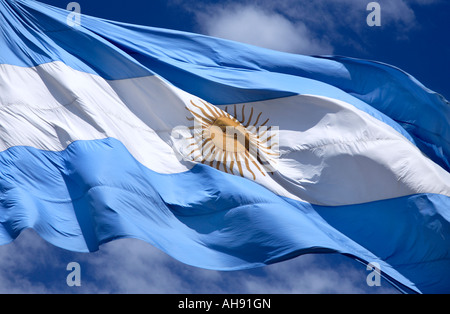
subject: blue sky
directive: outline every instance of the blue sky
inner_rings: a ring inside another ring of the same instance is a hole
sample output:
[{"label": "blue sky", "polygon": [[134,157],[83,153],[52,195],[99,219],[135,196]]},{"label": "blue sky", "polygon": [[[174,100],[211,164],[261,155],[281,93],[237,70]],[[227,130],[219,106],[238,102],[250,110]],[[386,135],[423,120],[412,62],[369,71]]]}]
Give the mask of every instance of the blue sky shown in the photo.
[{"label": "blue sky", "polygon": [[[289,52],[307,54],[335,54],[380,61],[394,65],[413,75],[427,87],[450,99],[450,85],[448,79],[450,68],[450,38],[446,33],[450,28],[450,2],[443,0],[399,0],[379,1],[381,8],[381,27],[369,27],[366,22],[368,1],[356,0],[295,0],[197,1],[187,0],[117,1],[105,0],[87,1],[78,1],[84,14],[131,23],[181,30],[216,36]],[[339,255],[307,255],[285,262],[254,270],[231,272],[219,272],[200,269],[181,264],[148,244],[132,239],[119,240],[103,245],[99,252],[87,254],[69,252],[50,245],[41,239],[31,230],[26,230],[13,243],[0,247],[0,293],[226,293],[398,293],[387,282],[382,281],[380,287],[370,287],[365,283],[368,272],[363,265]],[[66,283],[66,265],[70,262],[78,262],[81,267],[81,287],[68,287]],[[69,1],[46,0],[42,1],[65,9]]]}]

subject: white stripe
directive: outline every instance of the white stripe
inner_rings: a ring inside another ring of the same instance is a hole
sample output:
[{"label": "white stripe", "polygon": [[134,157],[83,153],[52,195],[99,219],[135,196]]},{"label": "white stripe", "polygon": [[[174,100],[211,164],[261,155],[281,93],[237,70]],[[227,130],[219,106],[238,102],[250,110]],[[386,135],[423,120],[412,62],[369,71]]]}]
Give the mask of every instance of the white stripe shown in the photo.
[{"label": "white stripe", "polygon": [[[74,70],[58,61],[31,68],[26,68],[0,64],[0,126],[1,130],[0,143],[0,152],[14,146],[27,146],[50,151],[60,151],[76,140],[92,140],[112,137],[120,140],[137,160],[152,170],[162,173],[174,173],[187,171],[190,167],[177,159],[170,145],[170,134],[173,126],[186,122],[184,104],[170,88],[159,77],[151,76],[138,79],[109,82],[98,76]],[[130,85],[143,92],[137,94],[133,101],[125,104],[121,97],[128,99],[127,89]]]},{"label": "white stripe", "polygon": [[[249,109],[254,108],[253,122],[258,113],[262,113],[260,122],[269,118],[269,126],[278,126],[281,154],[275,174],[265,176],[255,171],[257,181],[277,194],[322,205],[339,205],[360,203],[421,193],[435,193],[450,196],[450,174],[422,155],[420,151],[399,133],[380,121],[344,102],[322,97],[304,95],[236,105],[239,119],[243,108],[248,119]],[[184,92],[155,76],[113,81],[107,81],[97,76],[74,70],[59,61],[30,68],[25,68],[0,64],[0,152],[14,146],[29,146],[44,150],[61,151],[75,140],[91,140],[113,137],[121,141],[135,158],[145,166],[157,172],[166,174],[182,172],[192,168],[192,163],[180,161],[172,148],[174,140],[170,135],[175,126],[189,125],[187,108],[200,112],[189,103],[197,97]],[[252,176],[244,169],[244,174],[248,179]]]},{"label": "white stripe", "polygon": [[[247,104],[266,114],[270,119],[271,125],[280,126],[280,150],[281,154],[278,164],[278,171],[272,178],[290,194],[283,193],[277,188],[279,194],[321,205],[342,205],[362,203],[422,193],[434,193],[450,196],[450,174],[421,153],[418,148],[391,127],[349,104],[341,101],[324,97],[306,95],[296,96]],[[242,104],[236,109],[239,113]],[[267,181],[264,185],[271,186]]]}]

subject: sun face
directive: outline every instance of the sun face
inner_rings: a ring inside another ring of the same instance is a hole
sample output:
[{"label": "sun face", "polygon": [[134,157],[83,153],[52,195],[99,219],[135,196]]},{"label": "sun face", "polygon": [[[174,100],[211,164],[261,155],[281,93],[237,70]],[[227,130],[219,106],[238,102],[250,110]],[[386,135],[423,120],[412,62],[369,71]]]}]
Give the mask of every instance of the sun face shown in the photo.
[{"label": "sun face", "polygon": [[234,116],[229,113],[227,106],[224,111],[200,99],[197,103],[191,100],[191,106],[185,108],[192,114],[186,119],[195,123],[190,128],[194,133],[189,139],[188,159],[205,164],[228,173],[238,174],[244,178],[247,174],[255,181],[257,172],[264,176],[268,173],[273,173],[275,161],[278,156],[277,150],[278,146],[278,133],[274,131],[272,127],[267,127],[268,119],[261,123],[262,111],[255,117],[253,106],[246,118],[245,104],[243,105],[238,117],[237,106],[234,104]]}]

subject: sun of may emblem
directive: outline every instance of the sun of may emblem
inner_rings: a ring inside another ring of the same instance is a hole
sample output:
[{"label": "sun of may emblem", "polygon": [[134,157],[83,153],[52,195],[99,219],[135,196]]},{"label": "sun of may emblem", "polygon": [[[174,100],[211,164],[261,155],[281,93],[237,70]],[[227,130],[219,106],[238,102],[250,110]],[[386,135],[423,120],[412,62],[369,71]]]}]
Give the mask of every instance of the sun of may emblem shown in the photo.
[{"label": "sun of may emblem", "polygon": [[232,174],[238,174],[243,177],[248,173],[255,181],[257,172],[264,176],[268,173],[273,174],[276,162],[279,155],[278,150],[278,128],[267,125],[270,119],[262,119],[262,112],[256,113],[253,107],[248,111],[245,104],[238,110],[235,104],[230,111],[228,106],[222,110],[211,104],[201,100],[195,102],[191,100],[191,106],[185,108],[192,114],[186,119],[195,123],[189,128],[192,132],[186,149],[188,160],[199,162]]}]

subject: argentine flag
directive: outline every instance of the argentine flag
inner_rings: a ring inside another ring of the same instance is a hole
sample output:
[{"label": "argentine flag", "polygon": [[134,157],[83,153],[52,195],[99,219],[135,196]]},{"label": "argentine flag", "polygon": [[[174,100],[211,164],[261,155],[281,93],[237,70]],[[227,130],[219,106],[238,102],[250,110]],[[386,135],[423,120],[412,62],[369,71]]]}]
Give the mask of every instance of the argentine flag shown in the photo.
[{"label": "argentine flag", "polygon": [[19,0],[0,0],[0,244],[11,243],[25,228],[33,228],[45,240],[64,249],[82,252],[97,251],[101,244],[115,239],[129,237],[144,240],[184,263],[208,269],[236,270],[267,265],[308,253],[341,253],[365,264],[378,263],[382,276],[401,291],[425,293],[450,292],[450,105],[446,100],[400,69],[377,62],[332,56],[312,57],[279,52],[201,35],[127,24],[82,15],[78,26],[67,22],[69,12],[33,1]]}]

